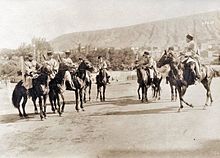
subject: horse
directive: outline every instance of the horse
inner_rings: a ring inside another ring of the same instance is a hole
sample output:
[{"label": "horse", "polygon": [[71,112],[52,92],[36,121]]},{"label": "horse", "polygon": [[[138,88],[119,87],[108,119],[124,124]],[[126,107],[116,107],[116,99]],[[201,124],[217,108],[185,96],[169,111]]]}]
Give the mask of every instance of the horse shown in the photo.
[{"label": "horse", "polygon": [[[173,55],[169,53],[169,55],[165,50],[165,52],[159,60],[157,64],[158,67],[161,67],[168,64],[169,65],[171,70],[171,74],[170,78],[173,82],[178,91],[180,101],[180,105],[178,109],[178,113],[183,107],[183,103],[184,103],[190,107],[194,107],[192,106],[194,105],[190,104],[183,99],[183,97],[186,91],[189,86],[194,84],[194,78],[195,80],[193,73],[191,69],[195,63],[191,62],[187,63],[186,62],[184,66],[180,66],[182,65],[181,62],[176,59]],[[210,98],[210,105],[211,105],[213,101],[210,88],[211,82],[215,74],[215,70],[208,66],[202,65],[201,66],[202,75],[201,78],[201,82],[206,90],[206,101],[204,106],[203,109],[207,106]]]},{"label": "horse", "polygon": [[100,68],[99,73],[96,77],[97,91],[96,101],[100,96],[100,101],[103,102],[104,102],[106,98],[105,94],[107,83],[107,74],[105,70],[106,69],[101,69]]},{"label": "horse", "polygon": [[[23,117],[27,117],[27,115],[25,111],[25,107],[27,102],[28,95],[27,92],[29,92],[29,96],[31,97],[34,104],[35,110],[36,115],[38,112],[36,104],[37,97],[39,100],[40,112],[40,116],[41,120],[44,118],[46,118],[46,105],[47,91],[48,75],[49,71],[46,66],[42,66],[39,70],[37,77],[33,78],[32,85],[33,83],[33,87],[32,88],[28,90],[24,87],[23,82],[22,80],[18,82],[18,83],[13,91],[12,98],[12,102],[14,106],[14,107],[18,108],[19,114],[20,117],[25,116]],[[23,107],[23,114],[21,113],[20,108],[20,103],[22,99],[23,97],[22,109]],[[42,105],[42,100],[43,102],[43,108]],[[44,106],[44,111],[43,109]]]},{"label": "horse", "polygon": [[156,100],[160,100],[161,90],[161,86],[160,85],[162,80],[162,76],[159,72],[157,75],[154,75],[152,86],[153,92],[153,98]]},{"label": "horse", "polygon": [[[67,66],[62,63],[59,66],[58,72],[55,76],[49,83],[49,98],[51,106],[51,110],[52,110],[54,114],[56,109],[59,114],[60,117],[63,112],[64,112],[65,103],[64,92],[64,85],[66,81],[65,80],[65,73],[67,69],[66,67]],[[61,108],[60,98],[61,96],[62,102],[62,106]],[[57,107],[58,104],[58,109]]]},{"label": "horse", "polygon": [[83,61],[79,66],[76,72],[74,73],[72,73],[72,77],[73,83],[76,89],[75,92],[76,105],[75,108],[78,113],[79,111],[79,106],[78,108],[79,102],[79,98],[80,100],[80,108],[83,110],[81,111],[85,111],[83,105],[83,103],[86,103],[86,90],[88,86],[89,88],[89,100],[91,99],[90,95],[91,91],[91,84],[92,84],[90,75],[88,75],[88,72],[90,72],[94,69],[89,62],[85,61]]},{"label": "horse", "polygon": [[[139,85],[138,92],[138,94],[139,100],[140,98],[143,103],[145,99],[148,103],[147,91],[149,87],[149,75],[146,71],[146,70],[141,67],[137,67],[137,81]],[[142,91],[142,98],[140,95],[140,91],[139,93],[140,88]]]},{"label": "horse", "polygon": [[[22,80],[18,82],[13,91],[12,96],[12,102],[14,106],[14,107],[18,109],[19,115],[21,118],[24,117],[26,118],[28,116],[25,111],[25,106],[27,102],[28,97],[27,96],[27,89],[23,86],[23,82]],[[20,109],[20,103],[22,99],[23,97],[22,107],[23,111],[23,115]]]}]

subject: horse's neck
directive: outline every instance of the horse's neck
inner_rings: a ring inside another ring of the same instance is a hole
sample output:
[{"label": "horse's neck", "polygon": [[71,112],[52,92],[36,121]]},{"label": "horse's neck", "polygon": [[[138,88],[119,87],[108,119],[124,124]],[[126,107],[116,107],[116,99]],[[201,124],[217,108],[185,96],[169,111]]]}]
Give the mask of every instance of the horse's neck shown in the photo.
[{"label": "horse's neck", "polygon": [[178,64],[172,63],[169,64],[170,68],[170,72],[171,71],[173,76],[177,77],[179,75]]}]

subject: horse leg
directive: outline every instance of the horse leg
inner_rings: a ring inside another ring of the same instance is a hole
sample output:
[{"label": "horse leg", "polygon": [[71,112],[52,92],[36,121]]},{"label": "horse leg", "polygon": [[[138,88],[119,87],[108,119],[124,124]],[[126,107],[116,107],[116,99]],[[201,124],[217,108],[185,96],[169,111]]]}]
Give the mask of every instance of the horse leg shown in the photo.
[{"label": "horse leg", "polygon": [[60,95],[62,99],[63,103],[62,102],[62,107],[61,112],[63,113],[64,112],[65,104],[65,99],[63,93],[60,94]]},{"label": "horse leg", "polygon": [[183,99],[183,97],[186,91],[187,87],[183,86],[182,85],[181,92],[181,100],[188,106],[193,108],[193,106],[194,105],[190,104]]},{"label": "horse leg", "polygon": [[57,100],[57,104],[58,106],[57,111],[60,117],[61,115],[60,102],[59,94],[56,95]]},{"label": "horse leg", "polygon": [[141,87],[140,84],[139,84],[137,92],[138,94],[138,99],[140,100],[141,99],[140,92]]},{"label": "horse leg", "polygon": [[33,96],[32,99],[34,106],[35,115],[36,114],[38,114],[38,109],[37,108],[36,101],[37,97]]},{"label": "horse leg", "polygon": [[84,89],[84,95],[83,100],[85,104],[86,102],[86,97],[87,89],[87,85]]},{"label": "horse leg", "polygon": [[177,88],[175,86],[174,91],[175,89],[174,93],[175,91],[175,97],[174,101],[178,100],[177,99]]},{"label": "horse leg", "polygon": [[79,93],[80,99],[80,108],[83,110],[81,111],[85,111],[83,105],[83,89],[80,89]]},{"label": "horse leg", "polygon": [[145,87],[145,94],[144,92],[145,96],[145,101],[148,102],[148,100],[147,93],[148,89],[149,88]]},{"label": "horse leg", "polygon": [[[170,82],[171,94],[171,101],[174,101],[174,91],[173,84],[172,86]],[[176,88],[175,91],[176,93]]]},{"label": "horse leg", "polygon": [[142,91],[142,97],[141,101],[144,102],[145,92],[145,86],[142,85],[141,87]]},{"label": "horse leg", "polygon": [[102,103],[103,99],[101,89],[101,85],[99,88],[100,100]]},{"label": "horse leg", "polygon": [[99,93],[99,87],[97,83],[97,92],[96,101],[98,99]]},{"label": "horse leg", "polygon": [[210,105],[211,105],[213,101],[210,88],[211,81],[206,80],[208,79],[203,79],[205,80],[202,80],[202,83],[205,88],[207,92],[206,93],[206,101],[204,107],[203,108],[204,110],[207,105],[208,107],[209,97],[210,99]]},{"label": "horse leg", "polygon": [[43,102],[44,106],[43,104],[44,109],[43,114],[45,119],[46,117],[46,103],[47,95],[43,95]]},{"label": "horse leg", "polygon": [[103,101],[105,101],[105,97],[106,85],[104,85],[103,88]]},{"label": "horse leg", "polygon": [[22,105],[23,111],[23,116],[26,118],[28,116],[25,111],[25,105],[26,107],[27,99],[28,99],[27,96],[24,96]]},{"label": "horse leg", "polygon": [[40,117],[42,121],[43,119],[43,113],[42,100],[41,96],[37,98],[39,98],[39,99],[40,113]]},{"label": "horse leg", "polygon": [[79,112],[78,103],[79,102],[78,99],[79,95],[78,97],[78,91],[80,90],[76,89],[75,94],[76,104],[75,108],[77,112]]},{"label": "horse leg", "polygon": [[89,101],[91,101],[91,90],[92,82],[90,80],[89,87],[89,92],[88,90],[89,94]]},{"label": "horse leg", "polygon": [[55,97],[53,95],[52,97],[50,93],[49,95],[49,100],[51,105],[51,109],[54,114],[55,112],[54,106],[55,102],[54,104],[55,100]]}]

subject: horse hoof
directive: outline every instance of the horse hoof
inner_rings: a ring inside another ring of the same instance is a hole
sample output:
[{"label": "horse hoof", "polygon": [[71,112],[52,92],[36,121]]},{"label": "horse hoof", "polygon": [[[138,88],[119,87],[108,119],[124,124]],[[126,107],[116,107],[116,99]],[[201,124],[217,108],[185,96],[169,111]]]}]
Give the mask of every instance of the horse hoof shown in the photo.
[{"label": "horse hoof", "polygon": [[188,105],[192,108],[194,108],[194,106],[192,104]]},{"label": "horse hoof", "polygon": [[82,111],[86,111],[83,109],[82,107]]},{"label": "horse hoof", "polygon": [[35,110],[35,114],[38,114],[38,112],[39,111]]}]

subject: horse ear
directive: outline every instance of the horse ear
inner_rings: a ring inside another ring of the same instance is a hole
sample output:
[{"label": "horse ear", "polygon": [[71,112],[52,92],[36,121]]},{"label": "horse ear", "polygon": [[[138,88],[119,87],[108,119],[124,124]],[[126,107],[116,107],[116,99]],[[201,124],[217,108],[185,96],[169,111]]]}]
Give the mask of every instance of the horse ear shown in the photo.
[{"label": "horse ear", "polygon": [[167,51],[165,49],[164,51],[164,55],[167,55]]}]

